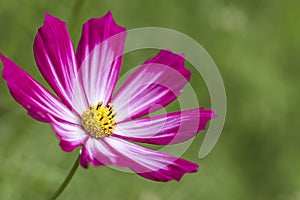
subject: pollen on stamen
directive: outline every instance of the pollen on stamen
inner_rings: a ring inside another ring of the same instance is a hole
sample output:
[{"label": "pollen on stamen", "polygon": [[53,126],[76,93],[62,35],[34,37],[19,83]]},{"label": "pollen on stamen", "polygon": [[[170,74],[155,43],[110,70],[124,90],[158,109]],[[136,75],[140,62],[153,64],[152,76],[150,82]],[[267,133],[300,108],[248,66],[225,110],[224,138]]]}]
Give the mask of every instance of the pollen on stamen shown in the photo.
[{"label": "pollen on stamen", "polygon": [[82,124],[86,132],[93,137],[98,138],[102,138],[110,135],[114,131],[115,125],[114,127],[115,121],[114,116],[115,118],[116,113],[114,113],[113,105],[110,102],[106,107],[102,107],[103,103],[104,102],[100,102],[95,106],[91,105],[89,109],[85,111],[81,117],[82,121]]}]

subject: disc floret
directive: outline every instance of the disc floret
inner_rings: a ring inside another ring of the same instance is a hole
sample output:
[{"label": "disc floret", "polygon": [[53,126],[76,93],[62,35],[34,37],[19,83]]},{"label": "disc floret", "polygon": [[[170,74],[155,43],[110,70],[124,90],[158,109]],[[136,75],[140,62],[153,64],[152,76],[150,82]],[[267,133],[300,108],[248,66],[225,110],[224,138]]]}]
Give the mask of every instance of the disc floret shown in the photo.
[{"label": "disc floret", "polygon": [[115,124],[115,120],[114,118],[116,114],[114,111],[113,105],[109,102],[106,107],[103,107],[103,102],[99,102],[97,105],[93,106],[91,105],[89,109],[85,111],[81,117],[82,121],[82,124],[86,132],[93,137],[97,138],[101,138],[111,135],[115,127],[114,124]]}]

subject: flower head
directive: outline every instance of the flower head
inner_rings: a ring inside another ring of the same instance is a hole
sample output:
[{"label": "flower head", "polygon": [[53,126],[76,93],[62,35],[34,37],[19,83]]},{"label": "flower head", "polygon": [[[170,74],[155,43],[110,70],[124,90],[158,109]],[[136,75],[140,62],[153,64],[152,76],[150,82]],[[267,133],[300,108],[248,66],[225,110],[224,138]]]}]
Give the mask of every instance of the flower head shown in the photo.
[{"label": "flower head", "polygon": [[150,149],[131,142],[137,142],[161,145],[180,143],[194,137],[200,130],[204,130],[207,122],[215,116],[213,111],[200,108],[185,110],[152,117],[142,117],[152,111],[158,110],[155,105],[166,106],[180,95],[184,87],[189,81],[191,74],[184,66],[184,56],[175,54],[166,50],[161,51],[155,56],[147,60],[139,67],[131,75],[113,96],[113,93],[121,67],[122,57],[126,35],[126,29],[116,24],[110,12],[100,19],[90,19],[84,24],[80,41],[76,53],[64,22],[46,13],[44,24],[38,31],[34,43],[34,54],[39,70],[57,96],[51,93],[8,58],[1,54],[1,58],[4,67],[3,76],[14,99],[25,108],[30,116],[40,121],[51,124],[60,141],[61,148],[65,151],[71,151],[78,147],[82,147],[80,163],[85,168],[91,163],[96,166],[107,165],[129,168],[138,174],[146,178],[158,181],[180,180],[183,174],[198,171],[198,165],[189,161]]}]

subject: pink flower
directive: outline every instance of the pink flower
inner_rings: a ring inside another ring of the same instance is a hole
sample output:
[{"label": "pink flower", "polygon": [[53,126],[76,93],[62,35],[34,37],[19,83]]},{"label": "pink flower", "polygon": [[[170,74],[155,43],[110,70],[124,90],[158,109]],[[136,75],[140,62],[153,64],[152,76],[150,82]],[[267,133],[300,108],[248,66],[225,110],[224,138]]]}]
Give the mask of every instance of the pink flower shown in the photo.
[{"label": "pink flower", "polygon": [[[110,12],[104,17],[97,19],[90,19],[84,24],[81,39],[75,54],[71,40],[64,22],[47,14],[43,26],[39,29],[34,42],[34,54],[39,70],[57,96],[52,94],[12,61],[1,54],[1,58],[4,67],[3,76],[14,99],[25,108],[30,116],[40,121],[51,124],[60,141],[60,145],[63,150],[69,152],[80,146],[82,147],[80,163],[86,169],[91,162],[94,166],[109,165],[120,167],[128,167],[136,173],[146,178],[158,181],[180,180],[183,174],[198,171],[198,165],[189,161],[137,145],[129,141],[160,145],[180,143],[194,137],[200,130],[204,130],[208,121],[216,115],[212,111],[199,108],[185,110],[152,117],[140,118],[150,111],[160,109],[156,105],[165,106],[177,98],[190,78],[191,74],[189,70],[185,68],[183,55],[178,55],[166,50],[161,51],[155,56],[144,62],[127,80],[114,96],[113,93],[121,67],[122,57],[126,34],[126,29],[116,24]],[[111,40],[111,36],[118,36]]]}]

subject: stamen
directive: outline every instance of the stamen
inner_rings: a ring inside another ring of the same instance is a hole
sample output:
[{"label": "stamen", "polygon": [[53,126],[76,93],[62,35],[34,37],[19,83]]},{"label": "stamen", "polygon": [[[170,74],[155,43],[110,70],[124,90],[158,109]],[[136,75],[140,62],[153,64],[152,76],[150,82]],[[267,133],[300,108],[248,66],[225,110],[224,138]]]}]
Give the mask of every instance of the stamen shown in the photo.
[{"label": "stamen", "polygon": [[101,106],[102,106],[103,102],[99,102],[96,109],[98,110]]},{"label": "stamen", "polygon": [[100,102],[95,106],[90,106],[89,110],[86,110],[81,117],[82,119],[82,124],[86,132],[92,136],[93,137],[98,138],[102,138],[110,135],[113,131],[115,127],[114,128],[115,121],[114,116],[117,114],[112,112],[114,111],[113,106],[110,102],[106,107],[102,107],[103,103],[104,102]]}]

